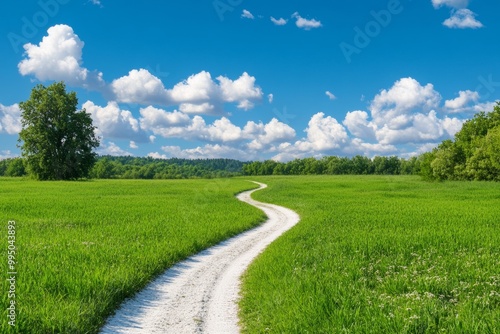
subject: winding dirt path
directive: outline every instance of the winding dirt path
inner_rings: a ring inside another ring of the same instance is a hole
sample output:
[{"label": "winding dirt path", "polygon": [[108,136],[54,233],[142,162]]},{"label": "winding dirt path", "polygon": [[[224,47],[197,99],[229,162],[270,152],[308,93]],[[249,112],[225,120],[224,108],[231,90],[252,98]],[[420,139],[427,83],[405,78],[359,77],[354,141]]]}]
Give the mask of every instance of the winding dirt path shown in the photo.
[{"label": "winding dirt path", "polygon": [[239,296],[240,278],[252,260],[273,241],[299,221],[299,216],[292,210],[275,205],[263,203],[253,200],[250,196],[252,192],[265,188],[267,185],[256,182],[260,188],[239,194],[237,198],[264,211],[269,219],[260,226],[234,237],[178,263],[155,280],[133,298],[124,303],[114,316],[109,319],[101,331],[102,334],[119,333],[145,333],[149,334],[158,333],[208,333],[212,334],[239,333],[237,304]]}]

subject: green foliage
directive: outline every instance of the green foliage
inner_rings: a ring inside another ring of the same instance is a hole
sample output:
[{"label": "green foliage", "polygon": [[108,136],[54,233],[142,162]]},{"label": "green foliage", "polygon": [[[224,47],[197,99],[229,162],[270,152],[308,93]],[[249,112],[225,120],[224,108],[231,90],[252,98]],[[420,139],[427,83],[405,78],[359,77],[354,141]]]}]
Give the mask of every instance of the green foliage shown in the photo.
[{"label": "green foliage", "polygon": [[[0,303],[4,318],[0,323],[0,333],[97,333],[107,317],[127,298],[131,297],[155,277],[178,261],[256,225],[265,219],[261,211],[237,200],[233,194],[256,186],[245,180],[228,179],[206,180],[102,180],[87,182],[38,182],[27,179],[0,178],[0,209],[4,234],[8,220],[16,220],[17,273],[16,288],[16,327],[10,328],[5,317],[8,304],[8,281],[2,279],[0,283],[1,294]],[[0,263],[0,272],[8,273],[6,256]],[[1,243],[2,255],[7,253],[7,238]]]},{"label": "green foliage", "polygon": [[8,159],[2,160],[0,162],[0,176],[18,177],[27,175],[26,174],[26,172],[23,159],[21,158],[12,158]]},{"label": "green foliage", "polygon": [[72,180],[87,177],[95,161],[96,154],[92,150],[100,145],[94,133],[95,128],[92,124],[91,116],[85,110],[77,111],[78,100],[75,92],[67,93],[64,82],[59,82],[46,87],[38,84],[32,91],[29,99],[19,104],[22,114],[22,129],[19,136],[23,156],[26,160],[27,170],[38,180]]},{"label": "green foliage", "polygon": [[480,112],[471,119],[464,123],[461,130],[455,136],[455,141],[448,140],[443,142],[432,153],[423,155],[422,158],[423,164],[421,170],[421,174],[425,180],[473,180],[500,181],[500,169],[497,163],[499,158],[500,146],[500,142],[498,138],[500,130],[500,102],[491,113]]},{"label": "green foliage", "polygon": [[267,183],[269,187],[252,195],[257,200],[282,205],[298,212],[301,217],[300,223],[273,243],[251,265],[243,279],[243,297],[240,303],[243,333],[500,333],[500,321],[500,227],[499,184],[454,182],[440,183],[421,182],[417,177],[385,176],[312,176],[306,177],[258,177],[259,181]]},{"label": "green foliage", "polygon": [[243,173],[246,175],[371,175],[375,174],[382,175],[417,175],[420,171],[420,162],[416,157],[408,159],[401,159],[395,156],[389,157],[382,157],[378,156],[373,159],[363,156],[358,155],[351,158],[343,157],[330,156],[319,159],[312,158],[296,159],[286,163],[282,163],[271,160],[263,161],[255,161],[250,163],[246,163],[243,167]]},{"label": "green foliage", "polygon": [[173,159],[161,159],[133,157],[119,157],[105,156],[99,157],[91,172],[91,177],[105,179],[113,178],[130,179],[175,179],[198,178],[212,178],[238,176],[242,174],[242,170],[243,162],[230,159],[198,159],[194,160],[171,158]]}]

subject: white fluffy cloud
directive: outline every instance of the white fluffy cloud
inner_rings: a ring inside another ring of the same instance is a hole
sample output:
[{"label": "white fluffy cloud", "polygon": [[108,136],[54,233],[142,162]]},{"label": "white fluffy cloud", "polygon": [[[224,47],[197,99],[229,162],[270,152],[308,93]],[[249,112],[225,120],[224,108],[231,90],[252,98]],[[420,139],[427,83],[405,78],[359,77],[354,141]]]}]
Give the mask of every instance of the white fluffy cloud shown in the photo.
[{"label": "white fluffy cloud", "polygon": [[[431,84],[423,85],[411,78],[402,78],[394,83],[392,87],[382,90],[373,99],[367,111],[359,110],[348,112],[341,123],[333,117],[321,112],[314,114],[310,119],[303,138],[296,140],[296,132],[292,127],[275,119],[267,123],[249,121],[242,127],[235,124],[227,117],[221,117],[208,124],[199,114],[192,117],[181,111],[170,112],[150,106],[140,109],[140,129],[146,133],[151,132],[156,136],[167,138],[178,138],[189,141],[202,141],[203,145],[193,148],[173,146],[163,146],[161,152],[154,152],[149,155],[160,158],[173,157],[197,158],[220,157],[244,160],[262,159],[272,155],[273,159],[282,161],[313,156],[318,158],[325,155],[352,155],[361,154],[369,156],[397,154],[406,157],[412,156],[435,145],[445,139],[453,137],[463,124],[463,119],[438,114],[439,110],[449,111],[464,107],[475,108],[486,103],[478,104],[479,95],[471,91],[461,91],[457,98],[445,101],[444,106],[440,107],[441,97]],[[119,148],[108,142],[107,152],[119,152]],[[128,123],[132,131],[135,123],[125,122],[127,113],[121,117],[123,123]],[[227,88],[227,94],[241,95]],[[135,140],[129,144],[132,149],[137,146]],[[184,86],[190,85],[186,82]]]},{"label": "white fluffy cloud", "polygon": [[256,83],[256,78],[245,72],[238,78],[234,80],[224,76],[218,76],[214,82],[209,72],[203,71],[192,75],[185,80],[176,84],[170,89],[166,88],[163,82],[157,77],[145,69],[132,69],[128,74],[114,80],[109,85],[104,82],[102,73],[95,71],[90,71],[83,67],[82,52],[84,44],[69,25],[56,25],[48,29],[48,33],[38,45],[28,44],[24,45],[26,58],[18,64],[19,72],[23,75],[32,75],[40,81],[65,81],[68,85],[101,91],[108,100],[120,103],[135,103],[143,105],[173,106],[178,105],[180,110],[186,113],[201,114],[222,114],[224,103],[235,103],[239,109],[248,110],[253,108],[256,103],[262,101],[263,91]]},{"label": "white fluffy cloud", "polygon": [[6,133],[10,135],[16,135],[20,132],[22,128],[21,121],[21,111],[18,104],[16,104],[9,106],[5,106],[2,104],[0,104],[0,133]]},{"label": "white fluffy cloud", "polygon": [[449,28],[456,28],[463,29],[470,28],[475,29],[483,27],[482,23],[476,19],[477,14],[466,8],[469,4],[469,0],[432,0],[432,4],[436,9],[443,6],[451,7],[451,16],[443,22],[443,25]]},{"label": "white fluffy cloud", "polygon": [[185,114],[178,112],[169,113],[165,111],[150,107],[145,109],[141,109],[141,127],[165,138],[179,138],[187,140],[194,140],[203,141],[211,143],[231,143],[234,145],[246,145],[251,149],[261,149],[275,143],[293,139],[296,131],[289,126],[274,119],[266,124],[250,121],[242,128],[232,123],[228,118],[224,117],[216,120],[211,124],[207,124],[201,116],[195,116],[191,119]]},{"label": "white fluffy cloud", "polygon": [[[432,84],[422,85],[413,78],[401,78],[390,89],[381,91],[373,100],[370,107],[372,121],[370,121],[367,112],[357,111],[347,114],[344,123],[352,134],[361,138],[371,140],[373,133],[379,144],[386,145],[395,145],[418,144],[428,142],[436,142],[452,136],[460,129],[461,121],[456,118],[439,118],[436,111],[441,100],[440,94],[435,91]],[[447,107],[457,106],[464,101],[447,100]],[[471,92],[462,94],[470,99],[475,95]]]},{"label": "white fluffy cloud", "polygon": [[295,148],[304,152],[320,152],[331,151],[339,148],[348,141],[348,136],[344,127],[334,118],[330,116],[326,116],[322,111],[312,116],[305,131],[307,133],[307,137],[299,141],[294,144]]},{"label": "white fluffy cloud", "polygon": [[468,90],[464,91],[460,91],[458,97],[454,99],[445,101],[445,109],[446,107],[450,113],[456,113],[466,111],[472,109],[472,106],[470,106],[470,103],[476,103],[479,99],[479,93]]},{"label": "white fluffy cloud", "polygon": [[297,27],[305,30],[309,30],[322,27],[322,23],[319,21],[315,19],[306,19],[300,16],[298,12],[296,12],[291,16],[296,19],[296,25]]},{"label": "white fluffy cloud", "polygon": [[380,155],[386,155],[395,154],[398,150],[396,146],[389,144],[373,143],[365,142],[359,138],[353,138],[349,146],[343,151],[351,155],[359,155],[359,154],[367,156]]},{"label": "white fluffy cloud", "polygon": [[252,19],[252,20],[254,19],[254,15],[249,11],[245,9],[244,9],[241,16],[243,18]]},{"label": "white fluffy cloud", "polygon": [[228,102],[239,102],[238,108],[246,110],[253,108],[255,102],[261,100],[263,93],[261,88],[255,85],[256,78],[245,72],[236,80],[231,80],[226,77],[220,76],[216,79],[220,82],[220,88],[223,101]]},{"label": "white fluffy cloud", "polygon": [[90,113],[94,124],[97,128],[97,135],[107,138],[122,139],[129,139],[138,142],[148,142],[148,136],[140,127],[139,121],[135,118],[129,110],[122,110],[116,102],[110,102],[104,107],[96,105],[91,101],[88,101],[83,104],[83,108],[89,113]]},{"label": "white fluffy cloud", "polygon": [[122,156],[133,156],[133,154],[121,148],[113,142],[101,142],[101,146],[97,149],[97,153],[100,155]]},{"label": "white fluffy cloud", "polygon": [[286,19],[282,18],[277,19],[273,17],[270,17],[271,22],[278,26],[282,26],[287,24],[288,21]]},{"label": "white fluffy cloud", "polygon": [[142,117],[140,119],[141,128],[145,130],[149,130],[157,133],[156,129],[160,129],[172,127],[176,127],[190,124],[190,119],[188,115],[178,111],[168,112],[162,109],[155,108],[151,106],[147,106],[149,107],[140,109],[140,113]]},{"label": "white fluffy cloud", "polygon": [[186,80],[175,85],[169,92],[172,100],[178,103],[201,103],[209,100],[214,97],[217,97],[218,92],[218,88],[215,82],[213,81],[209,72],[203,71],[197,74],[192,75]]},{"label": "white fluffy cloud", "polygon": [[251,155],[246,151],[229,146],[216,144],[215,145],[209,144],[190,149],[183,149],[178,146],[163,146],[161,150],[167,154],[163,154],[156,152],[150,153],[148,156],[155,158],[164,159],[175,157],[177,158],[194,159],[219,158],[229,158],[244,161],[254,160],[258,158],[254,155]]},{"label": "white fluffy cloud", "polygon": [[368,120],[369,117],[367,112],[363,111],[353,111],[347,113],[343,123],[346,126],[350,133],[356,137],[367,140],[373,140],[376,138],[375,133],[376,129],[376,125]]},{"label": "white fluffy cloud", "polygon": [[475,29],[483,27],[482,23],[476,19],[476,14],[470,10],[465,8],[452,11],[452,14],[450,18],[446,19],[443,23],[446,27],[451,28],[457,28],[461,29],[470,28]]},{"label": "white fluffy cloud", "polygon": [[64,81],[70,85],[81,87],[92,90],[100,90],[104,88],[105,84],[101,72],[90,71],[82,66],[82,51],[84,44],[69,25],[55,25],[47,30],[48,35],[43,38],[39,45],[35,45],[30,43],[24,45],[26,59],[22,60],[18,65],[19,70],[22,75],[34,75],[38,80],[43,81],[49,80]]},{"label": "white fluffy cloud", "polygon": [[269,145],[292,140],[296,135],[295,130],[288,125],[278,121],[275,117],[268,124],[256,123],[251,121],[246,124],[243,130],[244,136],[249,139],[254,139],[246,146],[252,150],[259,150],[268,149]]},{"label": "white fluffy cloud", "polygon": [[238,108],[246,110],[253,108],[255,103],[261,100],[263,95],[262,89],[255,85],[256,79],[245,72],[236,81],[223,76],[217,77],[218,84],[212,80],[210,73],[205,71],[192,75],[187,79],[177,84],[171,89],[166,89],[160,79],[144,69],[130,71],[127,76],[114,80],[111,86],[116,100],[120,102],[131,103],[166,105],[174,105],[179,104],[179,109],[185,113],[206,114],[213,114],[220,113],[222,103],[237,103]]},{"label": "white fluffy cloud", "polygon": [[111,89],[114,94],[114,99],[119,102],[130,103],[155,104],[168,104],[170,101],[168,93],[160,79],[151,74],[148,70],[142,69],[138,70],[131,70],[128,75],[119,78],[114,80],[111,85]]},{"label": "white fluffy cloud", "polygon": [[497,104],[497,102],[486,102],[484,103],[480,103],[476,104],[473,108],[474,112],[483,112],[481,111],[487,112],[491,112]]},{"label": "white fluffy cloud", "polygon": [[467,7],[469,3],[469,0],[432,0],[432,5],[433,3],[434,8],[438,8],[442,6],[446,6],[458,9]]},{"label": "white fluffy cloud", "polygon": [[418,143],[422,143],[428,141],[439,141],[445,134],[445,128],[443,127],[442,120],[438,119],[435,111],[431,111],[427,114],[417,113],[411,117],[411,122],[402,128],[391,128],[388,124],[376,130],[376,134],[378,141],[382,144],[391,144],[395,145],[399,144]]},{"label": "white fluffy cloud", "polygon": [[375,123],[379,126],[387,125],[392,128],[396,128],[404,126],[410,122],[412,113],[416,111],[428,111],[438,107],[441,97],[439,93],[435,91],[433,85],[429,84],[422,86],[419,82],[412,78],[402,78],[395,83],[391,89],[387,90],[382,90],[374,99],[371,104],[372,117]]}]

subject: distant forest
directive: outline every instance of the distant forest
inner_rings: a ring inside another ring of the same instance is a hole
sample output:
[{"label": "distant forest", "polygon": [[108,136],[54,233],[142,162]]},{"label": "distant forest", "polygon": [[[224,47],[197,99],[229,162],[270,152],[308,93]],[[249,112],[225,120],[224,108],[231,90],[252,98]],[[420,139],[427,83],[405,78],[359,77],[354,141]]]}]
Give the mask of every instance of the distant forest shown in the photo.
[{"label": "distant forest", "polygon": [[[229,159],[198,159],[194,160],[173,158],[169,159],[153,159],[155,158],[100,156],[91,171],[90,177],[100,179],[173,179],[229,177],[245,175],[310,175],[314,174],[347,175],[365,174],[402,175],[418,174],[420,170],[420,160],[415,157],[408,160],[395,157],[376,157],[372,159],[361,156],[351,158],[330,156],[319,159],[312,158],[298,159],[286,163],[282,163],[271,160],[263,161],[245,162]],[[27,176],[22,158],[13,158],[0,161],[0,176]]]}]

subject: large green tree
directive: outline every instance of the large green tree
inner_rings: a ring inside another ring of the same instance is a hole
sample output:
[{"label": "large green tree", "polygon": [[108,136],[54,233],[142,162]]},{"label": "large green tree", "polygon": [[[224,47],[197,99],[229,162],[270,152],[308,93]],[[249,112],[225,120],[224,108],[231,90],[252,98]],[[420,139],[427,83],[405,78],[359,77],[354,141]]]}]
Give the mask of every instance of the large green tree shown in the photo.
[{"label": "large green tree", "polygon": [[90,115],[84,110],[77,110],[78,99],[75,92],[67,93],[64,82],[59,82],[46,87],[38,84],[32,91],[29,100],[20,103],[22,122],[22,129],[19,136],[19,140],[22,154],[25,159],[29,173],[39,180],[72,180],[87,177],[96,160],[94,149],[99,146],[99,141],[96,136]]}]

